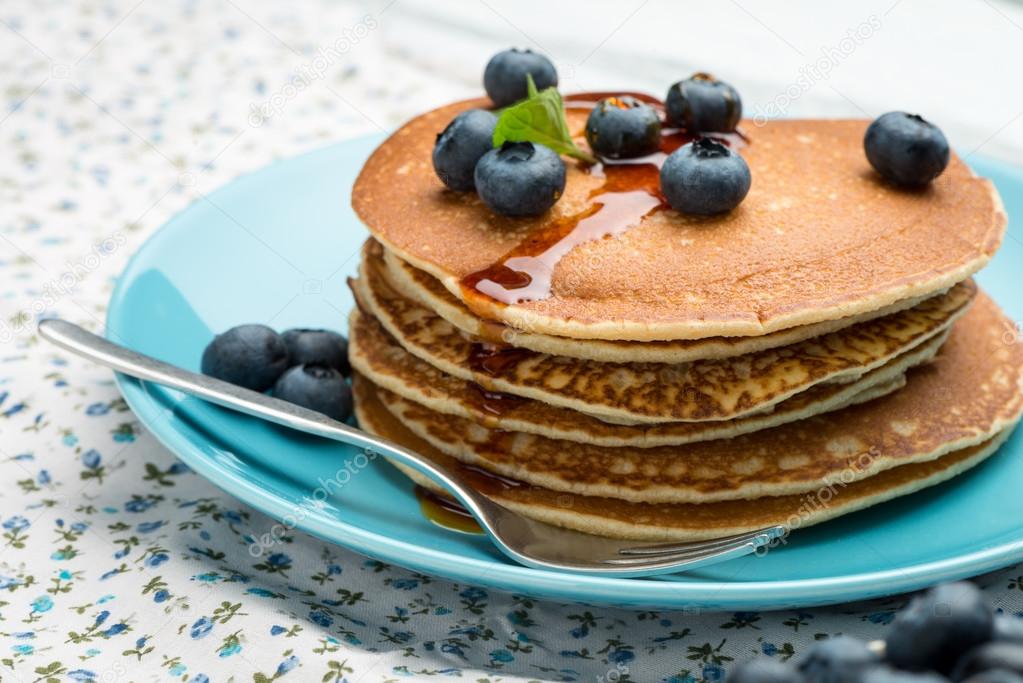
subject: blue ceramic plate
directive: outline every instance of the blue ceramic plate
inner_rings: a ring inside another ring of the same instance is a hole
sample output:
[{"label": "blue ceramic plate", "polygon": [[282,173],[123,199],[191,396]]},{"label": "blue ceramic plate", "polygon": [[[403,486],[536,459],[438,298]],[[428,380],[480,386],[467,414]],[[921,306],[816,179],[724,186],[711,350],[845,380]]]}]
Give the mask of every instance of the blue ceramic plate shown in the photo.
[{"label": "blue ceramic plate", "polygon": [[[950,483],[794,534],[789,544],[761,558],[747,557],[690,574],[658,579],[605,579],[534,570],[508,563],[484,538],[446,530],[423,518],[409,482],[383,460],[366,461],[357,450],[291,432],[152,385],[119,376],[120,389],[140,420],[190,467],[241,501],[307,532],[387,562],[463,582],[557,600],[660,609],[765,609],[833,603],[908,591],[939,581],[973,575],[1023,560],[1023,495],[1023,429],[985,464]],[[138,251],[120,279],[109,309],[108,336],[139,350],[184,367],[198,369],[201,352],[213,333],[243,322],[264,322],[280,330],[297,325],[343,329],[352,301],[344,280],[356,270],[360,245],[367,233],[349,208],[349,191],[362,162],[381,139],[374,137],[346,142],[280,163],[241,178],[188,208],[162,228]],[[1015,320],[1023,319],[1023,302],[1018,295],[1018,275],[1023,266],[1023,245],[1011,233],[999,255],[978,279]],[[992,160],[970,159],[978,172],[995,180],[1015,222],[1023,216],[1023,173]]]}]

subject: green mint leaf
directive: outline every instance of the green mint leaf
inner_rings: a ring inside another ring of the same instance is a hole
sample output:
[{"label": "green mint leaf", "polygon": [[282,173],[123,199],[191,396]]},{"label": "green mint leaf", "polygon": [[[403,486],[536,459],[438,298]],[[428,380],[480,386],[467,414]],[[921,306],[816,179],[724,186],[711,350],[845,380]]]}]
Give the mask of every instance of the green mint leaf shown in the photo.
[{"label": "green mint leaf", "polygon": [[573,141],[569,130],[561,97],[555,87],[550,87],[538,92],[531,75],[527,75],[527,89],[528,95],[526,99],[508,107],[501,112],[494,132],[493,143],[495,147],[500,147],[505,141],[520,142],[532,142],[545,145],[556,152],[582,160],[588,163],[596,163],[597,159],[580,148]]}]

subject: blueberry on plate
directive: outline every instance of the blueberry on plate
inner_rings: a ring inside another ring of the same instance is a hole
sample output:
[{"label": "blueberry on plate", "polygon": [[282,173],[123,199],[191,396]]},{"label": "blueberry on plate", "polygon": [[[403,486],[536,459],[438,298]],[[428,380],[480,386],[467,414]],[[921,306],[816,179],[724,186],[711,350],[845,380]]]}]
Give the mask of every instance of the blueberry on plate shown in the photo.
[{"label": "blueberry on plate", "polygon": [[201,361],[201,369],[204,374],[250,389],[261,392],[271,387],[274,383],[289,366],[289,356],[287,347],[279,335],[271,328],[258,324],[244,324],[230,329],[214,338],[204,350]]},{"label": "blueberry on plate", "polygon": [[932,670],[947,673],[964,653],[976,646],[989,640],[993,631],[993,616],[979,589],[970,582],[955,582],[937,586],[915,597],[896,617],[886,640],[886,658],[892,665],[905,670]]},{"label": "blueberry on plate", "polygon": [[1012,673],[1018,676],[1023,675],[1023,646],[1017,643],[1005,641],[992,641],[980,645],[972,649],[963,656],[954,667],[951,678],[955,681],[963,681],[972,678],[981,673],[999,670]]},{"label": "blueberry on plate", "polygon": [[868,161],[881,176],[896,184],[913,187],[925,185],[942,173],[948,164],[950,157],[949,145],[941,130],[918,115],[901,112],[889,112],[877,118],[869,125],[864,138],[864,148]]},{"label": "blueberry on plate", "polygon": [[438,177],[448,188],[458,191],[467,191],[474,189],[474,170],[477,163],[484,154],[493,148],[493,136],[498,118],[492,113],[478,108],[459,113],[437,137],[432,155],[433,166]]},{"label": "blueberry on plate", "polygon": [[661,124],[657,112],[649,105],[629,96],[620,96],[601,99],[588,116],[585,132],[586,138],[591,148],[596,154],[611,159],[640,157],[653,153],[659,148]]},{"label": "blueberry on plate", "polygon": [[322,364],[305,364],[290,368],[278,379],[273,388],[274,397],[320,412],[336,420],[345,421],[352,413],[352,390],[339,372],[333,368]]},{"label": "blueberry on plate", "polygon": [[751,177],[749,169],[744,159],[724,145],[708,138],[701,138],[680,148],[666,159],[660,171],[661,190],[672,207],[681,213],[703,215],[723,213],[735,208],[745,197],[750,189]]},{"label": "blueberry on plate", "polygon": [[801,683],[802,678],[795,667],[767,657],[757,657],[738,664],[727,677],[727,683]]},{"label": "blueberry on plate", "polygon": [[544,213],[559,199],[565,188],[566,172],[564,163],[558,154],[546,146],[529,142],[505,142],[501,147],[487,152],[479,161],[475,170],[475,185],[480,198],[496,213],[507,216],[535,216]]},{"label": "blueberry on plate", "polygon": [[670,87],[665,102],[668,123],[692,133],[711,132],[729,132],[734,131],[741,117],[742,111],[741,99],[734,87],[705,73],[698,73],[685,80],[679,81]]},{"label": "blueberry on plate", "polygon": [[290,365],[311,364],[322,364],[333,368],[343,375],[349,374],[350,370],[348,358],[348,343],[345,337],[336,332],[319,329],[303,329],[299,328],[285,331],[281,336],[288,350]]},{"label": "blueberry on plate", "polygon": [[859,677],[864,670],[879,663],[879,656],[869,648],[865,642],[855,638],[843,636],[833,638],[817,642],[810,647],[799,664],[799,669],[808,683],[859,683]]},{"label": "blueberry on plate", "polygon": [[504,107],[527,98],[527,74],[531,75],[538,90],[558,85],[558,76],[553,63],[547,58],[527,49],[521,50],[512,48],[498,53],[491,58],[485,68],[484,75],[484,87],[488,95],[497,107]]}]

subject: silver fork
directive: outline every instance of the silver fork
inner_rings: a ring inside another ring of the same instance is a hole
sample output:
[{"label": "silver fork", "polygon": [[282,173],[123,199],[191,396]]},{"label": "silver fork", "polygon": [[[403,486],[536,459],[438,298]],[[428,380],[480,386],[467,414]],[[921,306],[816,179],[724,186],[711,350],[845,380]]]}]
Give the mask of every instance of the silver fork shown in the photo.
[{"label": "silver fork", "polygon": [[652,575],[693,569],[745,555],[767,545],[784,534],[784,527],[778,526],[702,542],[639,545],[565,529],[530,519],[498,504],[472,489],[454,472],[448,471],[426,458],[397,444],[329,418],[320,413],[163,362],[114,343],[67,321],[49,318],[39,323],[39,333],[45,339],[71,352],[126,375],[172,388],[222,406],[297,430],[368,449],[413,468],[445,488],[469,511],[496,546],[510,558],[524,565],[543,569],[622,577]]}]

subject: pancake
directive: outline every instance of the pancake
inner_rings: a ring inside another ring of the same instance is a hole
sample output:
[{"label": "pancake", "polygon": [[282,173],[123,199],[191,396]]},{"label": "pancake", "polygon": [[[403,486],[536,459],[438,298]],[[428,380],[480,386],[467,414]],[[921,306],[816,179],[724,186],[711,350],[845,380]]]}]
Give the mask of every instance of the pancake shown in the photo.
[{"label": "pancake", "polygon": [[792,344],[841,329],[847,326],[910,308],[920,303],[925,297],[904,299],[884,308],[854,316],[786,329],[755,337],[713,337],[695,340],[653,341],[646,342],[591,339],[572,339],[523,330],[479,318],[463,303],[448,291],[437,278],[408,264],[389,251],[383,250],[375,240],[370,240],[364,259],[383,255],[388,283],[404,296],[416,300],[461,330],[486,342],[507,344],[553,355],[605,362],[681,363],[708,359],[732,357]]},{"label": "pancake", "polygon": [[488,429],[463,418],[440,413],[377,387],[378,400],[412,432],[444,453],[473,466],[504,476],[556,491],[650,503],[701,503],[803,493],[840,480],[849,483],[894,467],[926,461],[984,442],[1018,421],[1023,408],[1023,346],[1007,346],[1002,338],[1007,320],[988,297],[981,295],[975,307],[955,327],[934,363],[909,371],[906,388],[876,400],[744,436],[679,446],[646,448],[592,446],[522,433]]},{"label": "pancake", "polygon": [[[486,100],[470,100],[443,107],[411,120],[380,146],[367,161],[352,191],[352,206],[377,240],[405,261],[435,277],[479,316],[533,332],[579,339],[671,340],[729,336],[759,336],[783,329],[854,316],[950,287],[984,266],[1001,242],[1007,220],[995,188],[954,155],[939,181],[920,191],[908,191],[883,183],[871,169],[861,148],[866,120],[777,120],[749,128],[750,142],[739,150],[751,169],[754,185],[743,203],[728,214],[711,217],[686,216],[666,208],[623,223],[608,210],[595,227],[588,221],[585,239],[579,233],[580,220],[597,215],[614,199],[604,182],[613,169],[567,161],[567,186],[560,201],[542,217],[523,219],[500,217],[488,210],[475,194],[446,191],[431,169],[431,154],[435,137],[459,111],[488,105]],[[503,266],[551,282],[538,293],[480,293],[476,283],[483,273]],[[567,110],[570,130],[581,134],[589,108],[577,105]],[[556,244],[544,257],[536,245]]]},{"label": "pancake", "polygon": [[947,333],[943,333],[853,382],[820,384],[777,404],[771,412],[728,421],[667,423],[658,425],[613,425],[579,412],[509,395],[487,392],[478,385],[446,374],[407,352],[371,318],[355,309],[349,319],[349,356],[352,367],[375,384],[404,398],[421,404],[435,411],[465,418],[489,428],[525,432],[558,439],[604,446],[629,446],[643,448],[674,445],[731,437],[790,422],[883,396],[905,386],[905,370],[932,359],[946,339]]},{"label": "pancake", "polygon": [[[356,416],[362,428],[412,450],[451,471],[456,472],[495,501],[525,516],[555,525],[601,536],[648,541],[692,541],[716,538],[781,524],[790,530],[807,527],[941,483],[979,464],[997,450],[1011,432],[1007,429],[986,442],[954,452],[938,459],[893,468],[864,480],[824,487],[808,494],[764,498],[751,505],[748,501],[732,501],[704,504],[642,504],[607,498],[581,496],[516,482],[483,476],[434,448],[411,432],[380,403],[371,384],[357,378],[355,384]],[[411,468],[395,465],[415,482],[439,493],[444,491]]]},{"label": "pancake", "polygon": [[512,347],[494,348],[471,340],[451,324],[420,304],[399,294],[381,275],[374,259],[364,259],[352,287],[360,307],[373,316],[406,350],[448,374],[497,391],[583,412],[608,421],[631,423],[685,422],[727,420],[760,412],[821,382],[850,382],[941,333],[966,310],[977,289],[971,282],[961,283],[942,296],[929,298],[914,308],[792,345],[735,358],[698,361],[684,364],[606,363],[563,358]]}]

